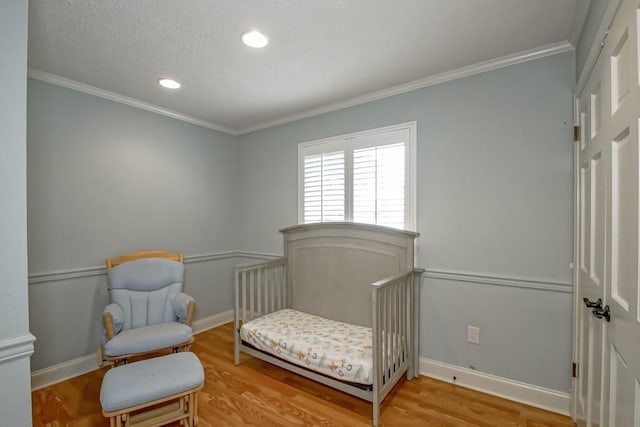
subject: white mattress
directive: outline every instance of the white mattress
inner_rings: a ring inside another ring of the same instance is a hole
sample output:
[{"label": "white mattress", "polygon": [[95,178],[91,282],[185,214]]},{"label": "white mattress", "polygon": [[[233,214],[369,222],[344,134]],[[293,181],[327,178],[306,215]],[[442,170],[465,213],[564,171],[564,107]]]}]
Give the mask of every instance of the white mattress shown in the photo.
[{"label": "white mattress", "polygon": [[340,380],[371,386],[373,380],[372,367],[372,329],[331,320],[290,309],[285,309],[264,316],[243,324],[240,333],[242,340],[261,350],[279,358]]}]

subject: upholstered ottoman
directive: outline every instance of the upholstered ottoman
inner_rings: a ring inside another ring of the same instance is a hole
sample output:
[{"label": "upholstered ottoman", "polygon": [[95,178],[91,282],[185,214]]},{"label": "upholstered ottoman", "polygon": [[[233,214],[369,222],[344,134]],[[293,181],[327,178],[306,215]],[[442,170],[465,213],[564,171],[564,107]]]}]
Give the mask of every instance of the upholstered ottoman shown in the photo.
[{"label": "upholstered ottoman", "polygon": [[181,421],[181,425],[192,427],[198,424],[197,409],[197,392],[202,388],[204,381],[204,370],[197,356],[190,352],[182,352],[127,364],[112,368],[104,376],[101,388],[100,399],[104,416],[110,418],[110,427],[159,426],[176,421]]}]

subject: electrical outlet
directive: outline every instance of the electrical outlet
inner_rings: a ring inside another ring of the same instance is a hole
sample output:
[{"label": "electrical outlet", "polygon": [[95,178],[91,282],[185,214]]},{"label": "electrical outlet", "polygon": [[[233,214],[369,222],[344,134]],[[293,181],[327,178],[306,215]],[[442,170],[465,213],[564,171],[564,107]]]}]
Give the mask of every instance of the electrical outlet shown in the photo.
[{"label": "electrical outlet", "polygon": [[479,344],[480,334],[480,328],[475,326],[468,325],[468,331],[467,338],[469,343]]}]

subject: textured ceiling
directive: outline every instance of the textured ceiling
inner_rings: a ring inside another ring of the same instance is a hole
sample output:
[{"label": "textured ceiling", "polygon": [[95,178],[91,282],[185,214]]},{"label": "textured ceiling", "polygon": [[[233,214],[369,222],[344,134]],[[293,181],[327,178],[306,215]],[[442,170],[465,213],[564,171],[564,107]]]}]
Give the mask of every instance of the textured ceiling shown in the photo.
[{"label": "textured ceiling", "polygon": [[[578,0],[188,0],[30,0],[29,68],[38,70],[168,109],[238,133],[328,105],[458,68],[550,44],[568,40]],[[271,44],[260,50],[245,47],[240,40],[241,33],[256,28],[267,34]],[[182,89],[171,92],[158,86],[155,81],[162,76],[172,76],[183,83]]]}]

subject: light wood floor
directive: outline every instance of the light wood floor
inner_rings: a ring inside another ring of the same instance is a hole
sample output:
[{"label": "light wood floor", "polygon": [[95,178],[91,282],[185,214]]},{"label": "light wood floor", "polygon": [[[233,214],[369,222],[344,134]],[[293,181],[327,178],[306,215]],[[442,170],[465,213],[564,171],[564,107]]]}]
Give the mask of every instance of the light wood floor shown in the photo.
[{"label": "light wood floor", "polygon": [[[230,323],[197,335],[192,349],[199,357],[205,368],[206,376],[204,389],[199,393],[199,427],[224,426],[291,426],[295,425],[350,426],[371,426],[371,407],[369,403],[332,389],[245,355],[239,368],[233,365],[233,329]],[[399,383],[381,406],[381,426],[478,426],[495,427],[504,426],[555,427],[576,426],[569,418],[425,377]],[[100,383],[105,371],[103,369],[33,392],[33,427],[87,426],[94,427],[109,426],[108,420],[102,416],[99,400]]]}]

